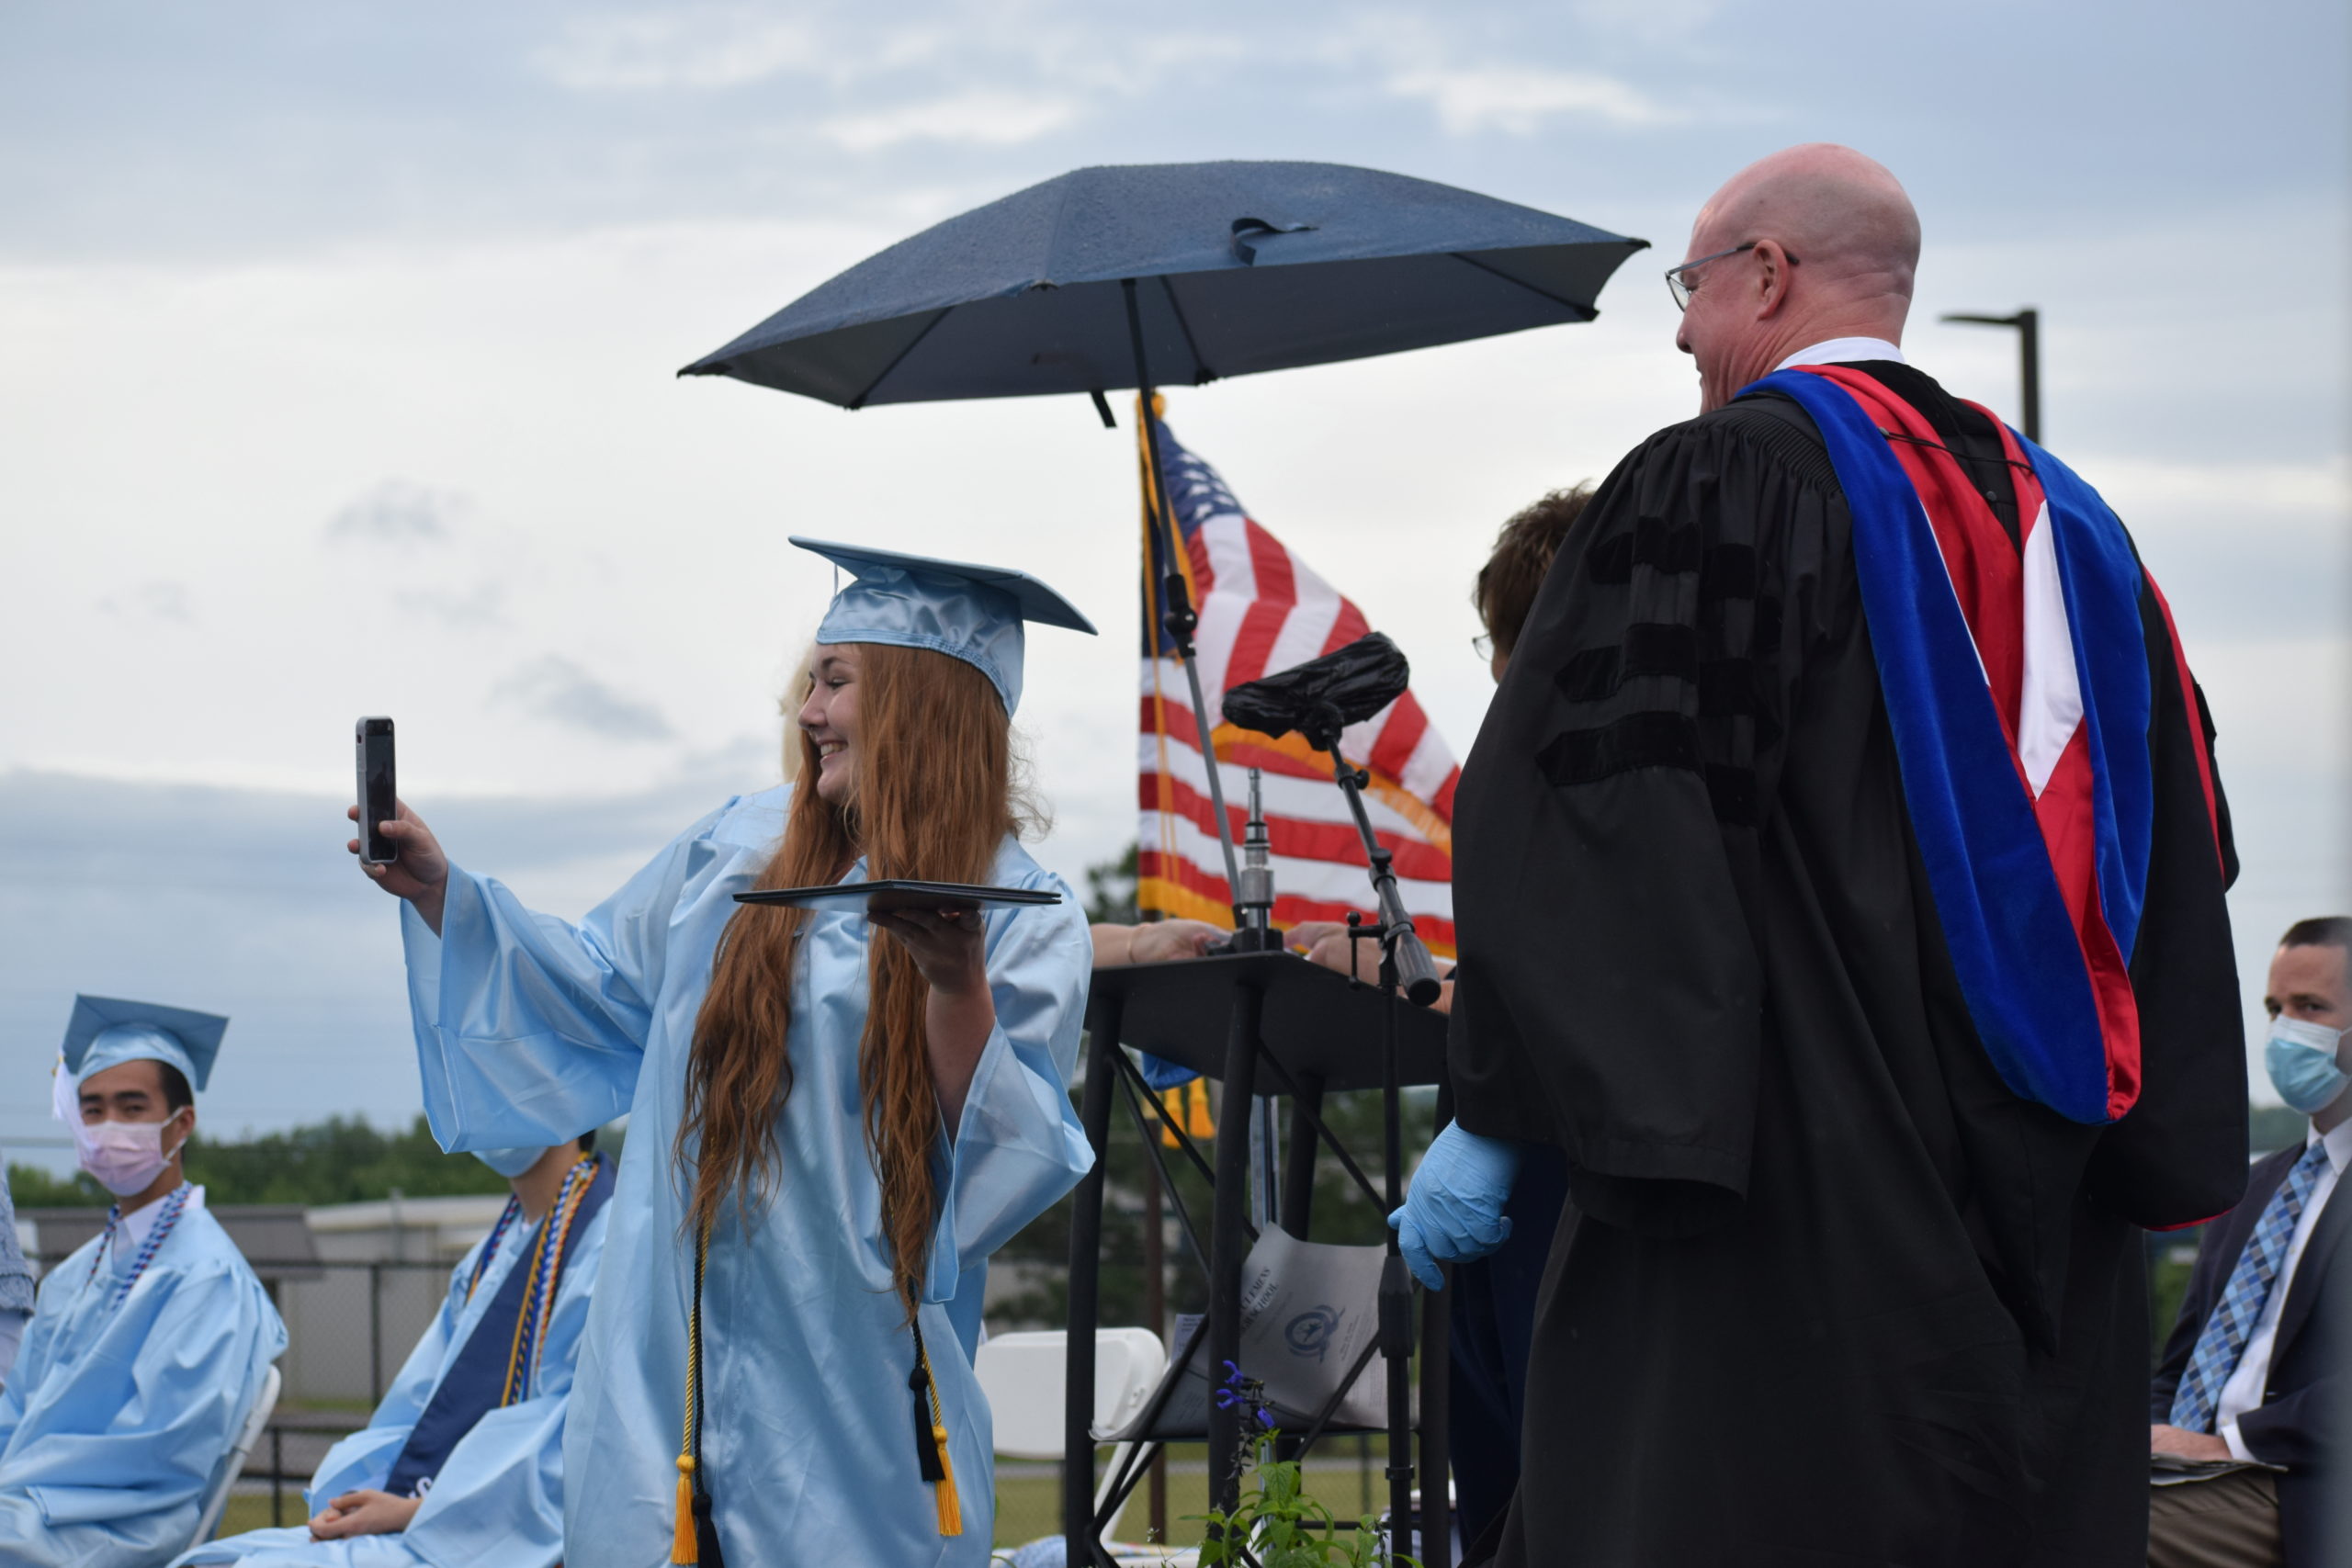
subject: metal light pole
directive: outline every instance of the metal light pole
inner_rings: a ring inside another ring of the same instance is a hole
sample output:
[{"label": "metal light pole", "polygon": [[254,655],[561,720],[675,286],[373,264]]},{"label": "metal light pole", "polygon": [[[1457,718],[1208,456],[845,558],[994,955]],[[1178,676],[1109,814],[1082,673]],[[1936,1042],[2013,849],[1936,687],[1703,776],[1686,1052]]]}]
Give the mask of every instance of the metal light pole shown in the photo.
[{"label": "metal light pole", "polygon": [[1986,325],[2015,328],[2019,333],[2022,395],[2021,427],[2027,438],[2039,444],[2041,439],[2039,367],[2039,314],[2035,308],[2025,308],[2009,316],[1966,313],[1945,314],[1939,318],[1943,322]]}]

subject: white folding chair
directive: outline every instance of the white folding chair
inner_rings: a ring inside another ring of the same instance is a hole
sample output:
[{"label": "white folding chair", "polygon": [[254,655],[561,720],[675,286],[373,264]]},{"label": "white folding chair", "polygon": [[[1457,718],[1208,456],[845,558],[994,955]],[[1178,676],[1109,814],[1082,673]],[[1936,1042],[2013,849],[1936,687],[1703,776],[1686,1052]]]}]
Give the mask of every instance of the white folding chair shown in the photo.
[{"label": "white folding chair", "polygon": [[270,1419],[282,1387],[282,1377],[276,1364],[266,1366],[263,1377],[233,1446],[222,1460],[210,1484],[208,1495],[187,1549],[209,1542],[216,1530],[232,1488],[241,1472],[245,1461]]},{"label": "white folding chair", "polygon": [[[1067,1331],[1050,1330],[993,1336],[979,1346],[974,1371],[991,1408],[997,1453],[1020,1459],[1059,1460],[1064,1457]],[[1098,1434],[1117,1431],[1134,1419],[1166,1369],[1166,1351],[1158,1337],[1146,1328],[1097,1329],[1093,1430]],[[1108,1485],[1123,1466],[1129,1445],[1122,1443],[1115,1451],[1095,1499],[1098,1511],[1106,1499]],[[1106,1535],[1115,1534],[1117,1515],[1106,1524]]]}]

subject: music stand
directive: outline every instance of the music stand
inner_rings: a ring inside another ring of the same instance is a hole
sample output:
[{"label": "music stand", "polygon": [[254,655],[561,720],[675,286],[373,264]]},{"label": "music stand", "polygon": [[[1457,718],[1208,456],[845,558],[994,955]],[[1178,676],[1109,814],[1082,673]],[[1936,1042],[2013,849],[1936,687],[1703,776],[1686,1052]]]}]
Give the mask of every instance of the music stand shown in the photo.
[{"label": "music stand", "polygon": [[[1175,963],[1096,969],[1088,1010],[1089,1057],[1080,1116],[1097,1159],[1073,1200],[1064,1486],[1065,1545],[1071,1566],[1104,1562],[1094,1502],[1092,1343],[1099,1314],[1099,1268],[1108,1129],[1114,1092],[1126,1099],[1149,1157],[1166,1164],[1148,1115],[1175,1134],[1181,1154],[1212,1184],[1213,1210],[1206,1246],[1180,1201],[1176,1218],[1209,1274],[1208,1325],[1189,1348],[1213,1370],[1239,1358],[1241,1265],[1256,1235],[1247,1211],[1249,1141],[1238,1118],[1260,1091],[1291,1097],[1293,1129],[1279,1212],[1291,1233],[1306,1237],[1317,1145],[1328,1146],[1375,1206],[1388,1201],[1320,1118],[1323,1093],[1383,1088],[1388,1125],[1394,1127],[1401,1088],[1445,1082],[1443,1018],[1389,999],[1382,990],[1280,951],[1225,954]],[[1421,1314],[1421,1472],[1434,1478],[1421,1536],[1432,1567],[1443,1563],[1451,1527],[1445,1493],[1446,1346],[1444,1296],[1428,1296]],[[1227,1109],[1213,1168],[1182,1130],[1169,1123],[1121,1044],[1135,1046],[1221,1082]],[[1381,1349],[1393,1355],[1389,1393],[1391,1518],[1397,1551],[1411,1527],[1412,1422],[1404,1359],[1412,1341],[1410,1295],[1384,1303]],[[1231,1510],[1238,1497],[1238,1462],[1244,1455],[1240,1412],[1210,1404],[1207,1425],[1210,1506]]]}]

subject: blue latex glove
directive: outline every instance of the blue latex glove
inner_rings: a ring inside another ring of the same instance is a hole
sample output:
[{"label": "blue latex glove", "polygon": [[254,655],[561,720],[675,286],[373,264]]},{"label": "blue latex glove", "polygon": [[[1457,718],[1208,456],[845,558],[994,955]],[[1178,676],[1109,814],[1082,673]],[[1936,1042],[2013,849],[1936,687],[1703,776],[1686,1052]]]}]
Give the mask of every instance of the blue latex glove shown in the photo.
[{"label": "blue latex glove", "polygon": [[1415,1277],[1431,1291],[1444,1286],[1438,1261],[1470,1261],[1490,1254],[1510,1235],[1513,1223],[1502,1212],[1524,1154],[1520,1144],[1472,1134],[1451,1122],[1437,1136],[1413,1175],[1404,1205],[1390,1214],[1387,1223],[1398,1233],[1400,1251]]}]

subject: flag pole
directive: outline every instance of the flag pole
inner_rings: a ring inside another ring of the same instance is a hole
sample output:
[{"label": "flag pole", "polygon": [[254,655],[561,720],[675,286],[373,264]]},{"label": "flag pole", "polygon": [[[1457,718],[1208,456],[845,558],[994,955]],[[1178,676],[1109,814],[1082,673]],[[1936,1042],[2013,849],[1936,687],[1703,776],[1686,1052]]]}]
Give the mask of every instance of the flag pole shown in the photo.
[{"label": "flag pole", "polygon": [[1239,869],[1224,800],[1214,739],[1214,725],[1205,705],[1192,636],[1198,621],[1179,564],[1182,547],[1166,485],[1136,279],[1121,280],[1146,442],[1148,486],[1146,503],[1160,518],[1167,553],[1162,581],[1168,605],[1162,623],[1182,660],[1187,679],[1199,744],[1204,758],[1211,804],[1237,931],[1243,925],[1239,898]]}]

